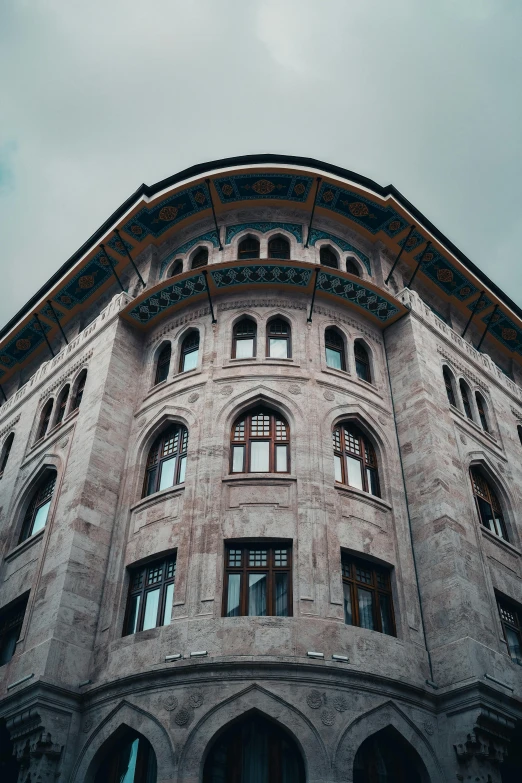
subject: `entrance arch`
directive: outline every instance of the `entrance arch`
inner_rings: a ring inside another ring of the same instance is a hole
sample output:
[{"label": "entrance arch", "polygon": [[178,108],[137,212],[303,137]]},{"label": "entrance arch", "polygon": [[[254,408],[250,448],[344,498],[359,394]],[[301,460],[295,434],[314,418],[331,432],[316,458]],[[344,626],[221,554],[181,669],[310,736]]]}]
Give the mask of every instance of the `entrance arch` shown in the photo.
[{"label": "entrance arch", "polygon": [[360,746],[355,756],[353,770],[353,783],[427,783],[429,779],[425,768],[419,756],[407,741],[402,738],[399,732],[391,727],[387,727],[368,737]]},{"label": "entrance arch", "polygon": [[102,747],[97,755],[97,762],[94,777],[94,783],[157,783],[157,763],[155,754],[151,744],[143,735],[132,729],[122,726]]}]

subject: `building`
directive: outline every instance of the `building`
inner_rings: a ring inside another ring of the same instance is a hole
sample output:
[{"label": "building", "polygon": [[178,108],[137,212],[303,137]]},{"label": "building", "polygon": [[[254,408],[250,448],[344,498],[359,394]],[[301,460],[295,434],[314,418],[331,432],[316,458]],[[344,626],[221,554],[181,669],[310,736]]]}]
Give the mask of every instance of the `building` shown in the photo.
[{"label": "building", "polygon": [[458,780],[509,783],[522,779],[521,577],[522,449],[522,311],[392,186],[385,188],[349,171],[308,159],[260,155],[199,165],[132,195],[0,333],[0,380],[6,399],[0,409],[1,577],[0,622],[0,731],[2,780],[141,783],[440,783]]}]

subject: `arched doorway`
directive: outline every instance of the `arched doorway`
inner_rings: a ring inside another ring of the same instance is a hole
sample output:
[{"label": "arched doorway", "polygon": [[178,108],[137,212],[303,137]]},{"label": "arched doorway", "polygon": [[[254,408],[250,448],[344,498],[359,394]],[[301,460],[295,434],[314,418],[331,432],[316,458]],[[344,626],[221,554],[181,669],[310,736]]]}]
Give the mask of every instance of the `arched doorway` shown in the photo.
[{"label": "arched doorway", "polygon": [[305,783],[304,764],[300,753],[294,741],[281,727],[259,715],[254,714],[240,721],[235,722],[216,739],[205,763],[203,783]]},{"label": "arched doorway", "polygon": [[424,766],[415,750],[405,741],[397,731],[390,727],[382,730],[367,738],[361,745],[355,756],[353,774],[353,783],[425,783],[428,779]]},{"label": "arched doorway", "polygon": [[508,753],[500,767],[501,777],[502,783],[519,783],[522,779],[522,720],[517,721],[508,748]]},{"label": "arched doorway", "polygon": [[149,741],[136,731],[129,729],[124,729],[112,739],[108,740],[95,774],[94,783],[156,783],[157,777],[157,767],[155,753]]}]

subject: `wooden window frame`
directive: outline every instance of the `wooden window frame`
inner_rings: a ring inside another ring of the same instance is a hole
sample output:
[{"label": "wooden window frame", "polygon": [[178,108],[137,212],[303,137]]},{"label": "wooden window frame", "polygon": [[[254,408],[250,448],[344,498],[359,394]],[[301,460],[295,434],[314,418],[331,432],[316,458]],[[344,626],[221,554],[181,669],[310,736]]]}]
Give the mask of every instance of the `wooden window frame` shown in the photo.
[{"label": "wooden window frame", "polygon": [[10,454],[14,440],[14,432],[10,432],[4,442],[2,449],[0,463],[0,479],[1,479],[7,466]]},{"label": "wooden window frame", "polygon": [[[354,343],[354,351],[355,369],[357,378],[371,384],[372,382],[372,375],[371,370],[370,355],[365,345],[361,340],[357,339]],[[359,372],[359,367],[364,366],[364,378]]]},{"label": "wooden window frame", "polygon": [[253,325],[252,335],[249,337],[245,337],[245,339],[253,339],[253,353],[252,357],[244,357],[245,359],[252,358],[256,358],[257,354],[257,322],[252,318],[245,316],[235,323],[233,327],[233,335],[232,358],[237,358],[237,342],[242,340],[243,337],[237,334],[239,327],[243,324],[248,322]]},{"label": "wooden window frame", "polygon": [[[181,343],[180,352],[179,371],[180,373],[189,372],[196,369],[199,362],[200,338],[199,330],[190,330],[184,337]],[[195,368],[185,370],[184,367],[185,357],[189,354],[195,351],[198,351],[198,359]],[[197,347],[191,347],[188,339],[194,337],[197,336]]]},{"label": "wooden window frame", "polygon": [[[334,427],[332,435],[333,439],[334,455],[341,460],[342,479],[340,483],[344,486],[355,486],[348,483],[347,456],[359,461],[361,469],[362,486],[364,492],[374,497],[381,497],[381,492],[378,461],[375,449],[370,440],[355,423],[348,421],[342,421]],[[369,488],[367,470],[373,471],[376,479],[377,494],[372,493]],[[353,439],[358,441],[358,451],[350,448],[350,444],[346,437],[346,430],[351,430],[351,435]]]},{"label": "wooden window frame", "polygon": [[[276,359],[281,357],[272,357],[270,353],[270,338],[286,340],[287,344],[287,354],[285,358],[292,358],[292,332],[290,323],[284,318],[278,316],[270,318],[267,324],[266,333],[266,357]],[[287,328],[287,333],[270,333],[271,325],[277,323],[284,324]]]},{"label": "wooden window frame", "polygon": [[[20,535],[19,544],[32,536],[34,524],[39,509],[50,501],[49,512],[52,503],[56,486],[57,474],[55,470],[49,471],[41,478],[33,492],[29,503],[25,512]],[[47,513],[45,526],[47,525],[48,515]]]},{"label": "wooden window frame", "polygon": [[[293,570],[292,543],[287,540],[278,541],[270,539],[266,541],[250,542],[238,542],[230,541],[225,544],[224,583],[222,607],[222,616],[227,618],[228,588],[230,574],[241,574],[240,599],[240,613],[236,617],[279,616],[275,614],[275,573],[288,573],[288,614],[281,616],[288,617],[293,617],[293,599],[292,580]],[[267,615],[248,615],[248,575],[254,573],[267,573]],[[268,552],[266,565],[249,565],[249,552],[265,550]],[[275,566],[275,554],[277,550],[287,550],[287,564],[283,566]],[[232,550],[241,552],[241,566],[230,565],[230,554]]]},{"label": "wooden window frame", "polygon": [[[477,511],[481,525],[494,535],[501,539],[509,542],[503,511],[499,500],[488,479],[475,467],[470,467],[470,473],[471,485]],[[482,514],[478,497],[489,504],[493,513],[492,516],[499,519],[502,535],[500,535],[487,524]]]},{"label": "wooden window frame", "polygon": [[[272,409],[261,406],[247,411],[236,418],[231,430],[230,473],[236,475],[256,473],[250,469],[251,463],[251,442],[269,442],[269,470],[259,475],[277,474],[282,475],[288,475],[291,471],[290,436],[290,428],[285,417]],[[252,435],[252,418],[258,415],[270,416],[269,435]],[[282,446],[286,445],[287,461],[287,471],[276,471],[276,446]],[[243,446],[243,471],[233,471],[234,446]],[[277,421],[282,422],[286,429],[286,439],[277,439]],[[244,421],[244,438],[235,438],[236,431],[242,421]]]},{"label": "wooden window frame", "polygon": [[[123,636],[133,635],[142,632],[146,605],[146,595],[159,588],[160,592],[155,628],[164,626],[159,622],[165,613],[168,585],[174,585],[173,601],[174,601],[177,560],[177,551],[169,555],[154,559],[140,566],[133,566],[128,569],[130,577],[124,623],[124,631]],[[129,628],[133,598],[140,596],[140,600],[136,624],[136,630],[132,631]],[[147,580],[160,568],[162,569],[161,578],[156,581],[151,582]]]},{"label": "wooden window frame", "polygon": [[[330,268],[339,270],[339,259],[337,255],[330,245],[323,245],[319,250],[320,265]],[[324,261],[324,257],[326,253],[330,254],[333,260],[335,260],[335,266],[331,263]]]},{"label": "wooden window frame", "polygon": [[[199,247],[194,254],[191,260],[191,270],[198,269],[208,265],[209,259],[209,251],[207,247]],[[204,258],[204,256],[205,260],[199,260]]]},{"label": "wooden window frame", "polygon": [[448,401],[453,408],[457,408],[456,398],[455,393],[454,385],[452,379],[452,375],[450,371],[447,367],[443,367],[443,377]]},{"label": "wooden window frame", "polygon": [[[155,440],[148,453],[142,493],[142,498],[148,497],[160,491],[162,471],[164,463],[174,458],[176,459],[174,474],[174,482],[171,487],[177,486],[181,483],[185,483],[179,481],[182,459],[187,459],[188,447],[188,430],[183,424],[172,424],[161,433]],[[152,491],[148,492],[149,484],[149,476],[155,470],[154,487]],[[177,436],[177,446],[175,451],[170,451],[170,441]]]},{"label": "wooden window frame", "polygon": [[[346,344],[344,339],[340,332],[334,327],[329,327],[325,329],[324,337],[325,341],[325,358],[327,367],[331,369],[336,369],[338,368],[333,368],[328,363],[326,351],[328,348],[333,351],[340,353],[341,359],[341,370],[346,372]],[[341,344],[341,348],[333,341],[329,340],[328,335],[329,332],[337,336]]]},{"label": "wooden window frame", "polygon": [[512,602],[497,595],[497,604],[501,625],[509,656],[517,664],[522,665],[522,653],[520,658],[514,656],[511,649],[506,628],[508,628],[518,636],[518,640],[519,646],[522,652],[522,610]]},{"label": "wooden window frame", "polygon": [[[291,246],[290,242],[286,237],[278,236],[274,236],[269,239],[268,244],[268,258],[272,259],[289,260],[291,257]],[[280,242],[285,244],[287,248],[287,254],[283,255],[273,255],[273,250],[272,252],[271,245],[276,242]]]},{"label": "wooden window frame", "polygon": [[[352,626],[361,627],[360,621],[357,588],[359,587],[372,593],[372,613],[374,630],[381,633],[385,633],[382,629],[380,606],[380,595],[386,595],[389,600],[391,624],[393,633],[385,635],[397,636],[391,580],[391,569],[377,565],[370,561],[347,553],[341,552],[341,564],[342,582],[349,585],[351,598],[351,606],[353,619]],[[371,582],[366,582],[358,578],[358,572],[363,570],[371,574]]]},{"label": "wooden window frame", "polygon": [[83,399],[84,391],[86,383],[87,375],[87,370],[82,370],[78,377],[77,382],[73,403],[71,410],[75,410],[79,408]]},{"label": "wooden window frame", "polygon": [[[156,368],[154,386],[164,382],[168,379],[172,354],[172,347],[169,341],[161,348],[156,361]],[[160,377],[163,375],[165,366],[167,368],[165,377]]]},{"label": "wooden window frame", "polygon": [[0,666],[6,665],[14,656],[16,652],[16,644],[19,638],[22,629],[28,602],[29,592],[12,601],[0,610],[0,662],[5,657],[7,644],[12,636],[12,631],[18,629],[16,636],[15,645],[11,656],[0,663]]},{"label": "wooden window frame", "polygon": [[[247,260],[256,259],[260,258],[260,241],[255,237],[251,236],[247,236],[242,238],[238,244],[238,260]],[[257,250],[252,249],[248,250],[242,249],[242,246],[244,246],[249,242],[256,243],[257,247]],[[257,255],[251,255],[256,252],[257,252]]]}]

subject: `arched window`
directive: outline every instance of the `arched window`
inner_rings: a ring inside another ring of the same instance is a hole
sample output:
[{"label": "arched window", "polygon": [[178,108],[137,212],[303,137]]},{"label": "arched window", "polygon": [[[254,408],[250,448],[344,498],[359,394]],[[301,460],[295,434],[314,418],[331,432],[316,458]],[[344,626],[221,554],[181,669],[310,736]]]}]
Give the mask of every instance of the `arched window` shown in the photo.
[{"label": "arched window", "polygon": [[368,438],[352,422],[345,422],[334,428],[333,439],[335,470],[335,481],[354,487],[379,497],[380,495],[376,453]]},{"label": "arched window", "polygon": [[188,439],[188,431],[183,425],[173,425],[163,432],[154,442],[149,452],[143,490],[143,497],[184,482],[186,466]]},{"label": "arched window", "polygon": [[485,432],[489,432],[488,422],[486,414],[486,404],[484,399],[480,393],[477,391],[475,396],[476,400],[477,408],[482,428]]},{"label": "arched window", "polygon": [[421,783],[428,779],[425,766],[417,753],[409,743],[393,727],[386,727],[368,738],[362,743],[357,752],[354,760],[353,777],[353,783]]},{"label": "arched window", "polygon": [[288,322],[280,318],[275,318],[269,321],[267,331],[267,356],[274,358],[289,358],[291,355],[291,328]]},{"label": "arched window", "polygon": [[345,624],[357,626],[395,636],[395,627],[392,600],[392,594],[389,569],[377,566],[369,561],[343,553],[341,558],[344,601]]},{"label": "arched window", "polygon": [[79,408],[82,401],[83,396],[86,382],[87,375],[87,371],[85,368],[80,374],[77,381],[76,389],[71,410]]},{"label": "arched window", "polygon": [[203,783],[305,783],[306,779],[302,757],[295,743],[283,728],[261,716],[254,714],[238,722],[234,722],[229,729],[219,735],[205,761]]},{"label": "arched window", "polygon": [[469,388],[465,382],[462,378],[459,383],[460,390],[464,409],[467,418],[473,421],[473,417],[471,404]]},{"label": "arched window", "polygon": [[290,243],[284,237],[273,237],[268,244],[268,257],[276,259],[290,259]]},{"label": "arched window", "polygon": [[196,269],[207,265],[209,256],[208,249],[202,246],[195,254],[192,259],[191,265],[191,269]]},{"label": "arched window", "polygon": [[277,472],[284,473],[289,472],[289,428],[287,423],[281,415],[267,408],[260,407],[240,416],[236,421],[232,429],[231,468],[231,473]]},{"label": "arched window", "polygon": [[361,276],[360,271],[357,265],[351,258],[347,258],[346,263],[346,271],[351,274],[355,276],[359,277]]},{"label": "arched window", "polygon": [[124,629],[124,635],[129,635],[156,627],[170,624],[172,612],[176,566],[176,555],[172,554],[167,558],[156,559],[144,566],[131,568],[129,592]]},{"label": "arched window", "polygon": [[340,333],[334,328],[330,328],[325,330],[326,363],[328,367],[340,370],[346,370],[345,351],[345,347],[344,340]]},{"label": "arched window", "polygon": [[45,527],[56,483],[56,471],[47,471],[41,479],[34,491],[24,517],[20,538],[20,543],[38,532]]},{"label": "arched window", "polygon": [[57,410],[56,417],[55,426],[61,423],[65,416],[70,389],[68,384],[62,391],[58,399],[57,404]]},{"label": "arched window", "polygon": [[42,411],[38,428],[37,434],[36,441],[40,440],[46,435],[50,420],[53,408],[54,401],[51,398],[45,405]]},{"label": "arched window", "polygon": [[322,246],[320,249],[320,264],[329,267],[337,269],[338,267],[338,260],[337,256],[333,250],[328,246]]},{"label": "arched window", "polygon": [[179,259],[175,261],[171,267],[168,277],[172,277],[181,274],[183,271],[183,264],[182,260]]},{"label": "arched window", "polygon": [[[0,666],[9,662],[12,658],[16,650],[16,645],[21,633],[23,622],[28,600],[29,592],[22,596],[16,599],[0,610]],[[18,780],[17,776],[11,777],[5,775],[7,770],[3,763],[1,743],[0,744],[0,770],[3,783],[10,781],[14,783]]]},{"label": "arched window", "polygon": [[238,250],[238,255],[239,259],[255,259],[260,257],[260,243],[256,238],[252,237],[247,237],[239,243]]},{"label": "arched window", "polygon": [[518,425],[517,428],[519,439],[522,446],[522,425]]},{"label": "arched window", "polygon": [[0,458],[0,478],[2,477],[8,462],[9,457],[13,442],[15,433],[11,432],[6,439],[3,446]]},{"label": "arched window", "polygon": [[457,407],[455,397],[453,377],[449,369],[445,365],[443,368],[443,376],[447,395],[449,403],[454,407]]},{"label": "arched window", "polygon": [[127,729],[120,738],[111,744],[110,749],[104,756],[95,774],[94,783],[157,783],[157,764],[154,751],[149,741],[135,730]]},{"label": "arched window", "polygon": [[155,385],[156,385],[164,381],[168,378],[171,358],[171,343],[166,343],[162,348],[157,359],[155,379]]},{"label": "arched window", "polygon": [[180,359],[180,372],[188,371],[197,368],[199,351],[199,331],[195,330],[185,336],[181,346]]},{"label": "arched window", "polygon": [[358,378],[371,384],[371,377],[370,362],[368,353],[361,341],[356,340],[354,344],[354,348],[356,372]]},{"label": "arched window", "polygon": [[472,468],[470,472],[473,492],[475,497],[478,512],[481,523],[494,534],[503,539],[508,540],[506,529],[501,506],[496,494],[483,474],[478,468]]},{"label": "arched window", "polygon": [[256,322],[249,318],[243,318],[234,325],[233,332],[233,349],[232,354],[233,358],[251,358],[256,356],[256,349],[257,327]]}]

